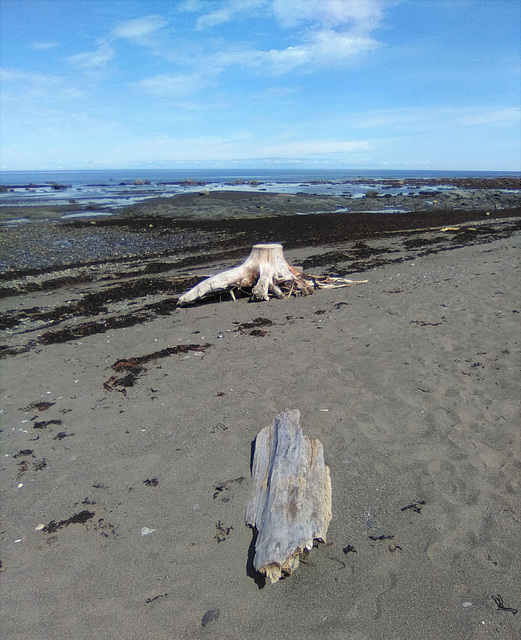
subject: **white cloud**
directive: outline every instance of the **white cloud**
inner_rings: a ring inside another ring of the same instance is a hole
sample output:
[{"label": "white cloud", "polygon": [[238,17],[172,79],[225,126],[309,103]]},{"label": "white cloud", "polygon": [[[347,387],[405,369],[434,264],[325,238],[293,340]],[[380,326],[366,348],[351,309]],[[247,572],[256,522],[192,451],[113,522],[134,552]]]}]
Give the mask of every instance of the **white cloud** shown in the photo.
[{"label": "white cloud", "polygon": [[473,109],[465,113],[455,120],[456,122],[464,126],[477,126],[491,124],[508,124],[514,122],[519,122],[521,125],[521,108],[517,107],[510,107],[512,108],[494,109]]},{"label": "white cloud", "polygon": [[[197,22],[197,29],[204,29],[219,25],[237,18],[245,18],[247,14],[261,9],[265,15],[273,15],[279,24],[284,27],[291,28],[306,22],[321,27],[349,27],[357,30],[366,32],[374,29],[380,25],[385,5],[400,0],[220,0],[218,8],[202,15]],[[199,12],[212,5],[196,0],[187,0],[178,8],[183,11]]]},{"label": "white cloud", "polygon": [[383,128],[396,131],[424,132],[439,129],[446,130],[450,127],[457,130],[463,127],[480,126],[490,124],[500,125],[521,122],[521,109],[517,107],[498,108],[482,107],[453,107],[443,106],[437,107],[426,106],[422,107],[398,108],[350,115],[350,123],[354,128],[375,129]]},{"label": "white cloud", "polygon": [[146,78],[134,83],[133,86],[138,89],[154,95],[165,96],[187,96],[195,93],[201,90],[208,83],[198,73],[176,74],[168,73]]},{"label": "white cloud", "polygon": [[362,152],[369,150],[369,143],[365,141],[309,140],[305,141],[297,141],[263,146],[258,149],[259,156],[281,157],[290,158],[297,158],[305,156],[350,153]]},{"label": "white cloud", "polygon": [[309,37],[302,42],[283,49],[272,49],[264,51],[251,49],[233,49],[223,50],[207,57],[206,62],[217,72],[221,71],[228,67],[239,66],[258,68],[264,71],[278,75],[288,73],[297,69],[306,72],[312,72],[325,67],[330,67],[347,63],[363,53],[379,48],[382,44],[371,37],[348,33],[341,33],[328,29],[322,29],[312,33]]},{"label": "white cloud", "polygon": [[67,58],[68,62],[77,67],[88,70],[93,70],[104,66],[115,56],[115,50],[111,45],[104,41],[100,42],[100,43],[95,51],[80,53]]},{"label": "white cloud", "polygon": [[322,68],[345,63],[364,53],[383,46],[371,33],[381,25],[384,7],[392,0],[269,0],[229,0],[219,4],[219,8],[200,17],[197,22],[198,29],[207,28],[240,17],[251,15],[257,10],[262,10],[284,27],[290,28],[295,42],[286,48],[263,50],[245,46],[225,47],[209,56],[217,72],[232,66],[256,67],[278,75],[298,70],[309,72]]},{"label": "white cloud", "polygon": [[112,31],[112,35],[117,38],[127,39],[137,41],[142,41],[159,29],[166,26],[167,22],[164,18],[158,15],[150,15],[123,22],[116,26]]},{"label": "white cloud", "polygon": [[383,13],[383,7],[387,0],[273,0],[272,9],[277,20],[285,27],[294,27],[303,22],[308,22],[327,27],[336,27],[348,25],[358,31],[368,32],[379,26]]},{"label": "white cloud", "polygon": [[34,50],[47,50],[59,47],[61,45],[57,42],[44,42],[36,41],[31,44],[31,48]]},{"label": "white cloud", "polygon": [[72,98],[74,99],[83,97],[84,93],[69,83],[59,75],[53,75],[34,72],[30,72],[8,69],[0,69],[0,78],[3,84],[2,99],[6,101],[11,101],[19,107],[28,100],[36,98],[41,99],[47,98],[53,100],[59,99],[60,100]]},{"label": "white cloud", "polygon": [[362,141],[308,140],[268,144],[261,142],[248,130],[230,131],[228,135],[204,135],[196,136],[168,135],[148,136],[139,138],[135,137],[127,141],[121,138],[120,142],[98,156],[108,162],[116,163],[125,157],[129,163],[166,163],[181,162],[188,163],[202,161],[221,161],[262,160],[268,157],[272,160],[297,160],[303,157],[308,157],[321,162],[330,154],[340,161],[345,161],[346,157],[356,160],[356,156],[370,149],[368,142]]},{"label": "white cloud", "polygon": [[222,24],[231,20],[236,16],[243,17],[250,11],[258,9],[267,4],[267,0],[228,0],[221,3],[222,6],[218,9],[209,13],[205,14],[198,19],[197,24],[197,29],[204,29]]},{"label": "white cloud", "polygon": [[60,79],[60,77],[56,75],[51,75],[39,73],[8,69],[0,69],[0,78],[5,82],[9,82],[24,81],[40,85],[42,84],[53,83]]},{"label": "white cloud", "polygon": [[256,100],[276,100],[283,99],[298,92],[300,90],[296,87],[285,86],[287,87],[268,87],[254,94],[252,94],[251,99]]},{"label": "white cloud", "polygon": [[203,10],[204,3],[203,0],[184,0],[178,5],[177,10],[181,12],[198,12]]},{"label": "white cloud", "polygon": [[210,159],[228,160],[247,156],[247,152],[251,149],[252,137],[248,132],[232,132],[227,136],[210,135],[192,136],[153,136],[141,138],[134,138],[130,141],[107,150],[107,161],[113,162],[122,157],[127,158],[129,162],[135,162],[138,158],[140,162],[183,162],[204,161]]},{"label": "white cloud", "polygon": [[363,53],[377,48],[381,46],[379,42],[369,37],[358,36],[347,33],[339,33],[333,30],[324,29],[314,33],[306,43],[281,50],[272,50],[264,52],[257,52],[255,58],[259,64],[268,64],[275,73],[286,73],[300,67],[307,71],[314,71],[325,66],[337,65]]}]

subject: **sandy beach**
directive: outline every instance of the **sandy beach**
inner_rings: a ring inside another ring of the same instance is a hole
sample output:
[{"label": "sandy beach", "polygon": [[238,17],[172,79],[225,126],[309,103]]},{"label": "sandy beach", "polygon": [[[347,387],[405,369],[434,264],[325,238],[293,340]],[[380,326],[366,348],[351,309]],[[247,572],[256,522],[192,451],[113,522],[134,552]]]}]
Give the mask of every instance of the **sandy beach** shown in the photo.
[{"label": "sandy beach", "polygon": [[[4,635],[11,640],[119,639],[124,640],[254,639],[415,640],[517,639],[521,633],[521,456],[519,395],[521,286],[519,212],[506,211],[501,215],[449,212],[417,225],[389,215],[379,228],[317,231],[311,218],[301,217],[299,242],[288,217],[279,223],[277,238],[256,233],[238,221],[210,230],[215,240],[211,254],[187,249],[181,258],[157,254],[90,264],[80,261],[50,271],[40,268],[12,274],[3,280],[2,393],[2,611]],[[333,514],[326,543],[315,548],[293,575],[274,585],[265,585],[251,567],[252,532],[243,522],[251,491],[250,458],[254,436],[285,408],[299,409],[304,433],[321,441],[332,476]],[[205,276],[242,262],[252,242],[278,239],[285,244],[287,261],[310,273],[343,275],[368,282],[339,290],[319,290],[310,296],[252,304],[245,298],[214,300],[185,308],[176,307],[177,295]]]}]

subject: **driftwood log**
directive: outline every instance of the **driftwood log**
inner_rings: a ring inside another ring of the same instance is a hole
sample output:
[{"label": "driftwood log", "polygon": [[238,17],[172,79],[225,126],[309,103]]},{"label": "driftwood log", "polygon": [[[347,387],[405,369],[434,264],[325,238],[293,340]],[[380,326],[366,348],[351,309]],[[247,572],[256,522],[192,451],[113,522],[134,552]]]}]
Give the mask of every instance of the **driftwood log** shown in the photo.
[{"label": "driftwood log", "polygon": [[257,301],[269,300],[270,295],[280,298],[296,295],[309,295],[317,288],[334,288],[346,286],[360,282],[338,278],[309,276],[288,264],[283,253],[283,248],[281,244],[258,244],[253,246],[250,255],[241,265],[217,274],[204,280],[179,298],[178,302],[179,306],[185,306],[210,295],[228,290],[235,300],[235,291],[242,291],[251,290],[251,299]]},{"label": "driftwood log", "polygon": [[325,542],[327,530],[332,514],[332,493],[329,469],[324,460],[322,443],[303,435],[300,423],[300,411],[287,409],[275,418],[273,424],[265,428],[257,435],[252,470],[254,485],[252,497],[247,507],[245,518],[246,524],[257,531],[253,564],[256,570],[265,576],[272,583],[288,575],[298,567],[300,555],[311,550],[315,541]]}]

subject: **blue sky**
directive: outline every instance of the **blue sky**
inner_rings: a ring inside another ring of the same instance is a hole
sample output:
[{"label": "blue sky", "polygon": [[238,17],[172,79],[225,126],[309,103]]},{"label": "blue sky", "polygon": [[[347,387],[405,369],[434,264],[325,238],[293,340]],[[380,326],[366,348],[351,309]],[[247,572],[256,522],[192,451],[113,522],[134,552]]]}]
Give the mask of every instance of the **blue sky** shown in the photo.
[{"label": "blue sky", "polygon": [[1,0],[1,44],[0,166],[3,170],[300,166],[314,168],[482,170],[521,170],[521,3],[516,0]]}]

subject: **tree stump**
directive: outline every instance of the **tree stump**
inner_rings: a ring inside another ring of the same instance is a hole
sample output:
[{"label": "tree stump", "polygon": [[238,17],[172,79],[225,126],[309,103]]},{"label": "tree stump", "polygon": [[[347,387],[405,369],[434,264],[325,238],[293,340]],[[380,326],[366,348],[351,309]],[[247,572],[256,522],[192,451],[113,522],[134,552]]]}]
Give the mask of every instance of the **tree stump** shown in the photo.
[{"label": "tree stump", "polygon": [[281,244],[258,244],[253,246],[250,255],[243,264],[215,275],[204,280],[179,298],[178,305],[185,306],[210,295],[229,290],[234,299],[234,290],[251,289],[251,299],[257,301],[269,300],[270,294],[280,299],[292,295],[307,295],[313,293],[314,289],[323,287],[328,288],[346,286],[360,282],[337,278],[307,276],[297,269],[288,264],[283,253],[283,248]]},{"label": "tree stump", "polygon": [[300,411],[287,409],[275,418],[273,424],[263,429],[256,438],[252,473],[254,481],[253,494],[246,511],[245,520],[247,525],[257,530],[253,564],[256,570],[265,575],[272,584],[298,568],[300,555],[311,550],[315,540],[325,542],[327,529],[332,516],[332,493],[329,469],[324,460],[322,443],[303,435],[300,423]]},{"label": "tree stump", "polygon": [[279,298],[285,297],[279,285],[292,285],[302,293],[312,293],[312,288],[299,272],[288,264],[284,258],[282,244],[258,244],[253,246],[250,255],[242,265],[220,273],[205,280],[179,298],[178,305],[183,306],[210,294],[234,288],[242,289],[251,288],[251,296],[253,300],[268,300],[270,293]]}]

